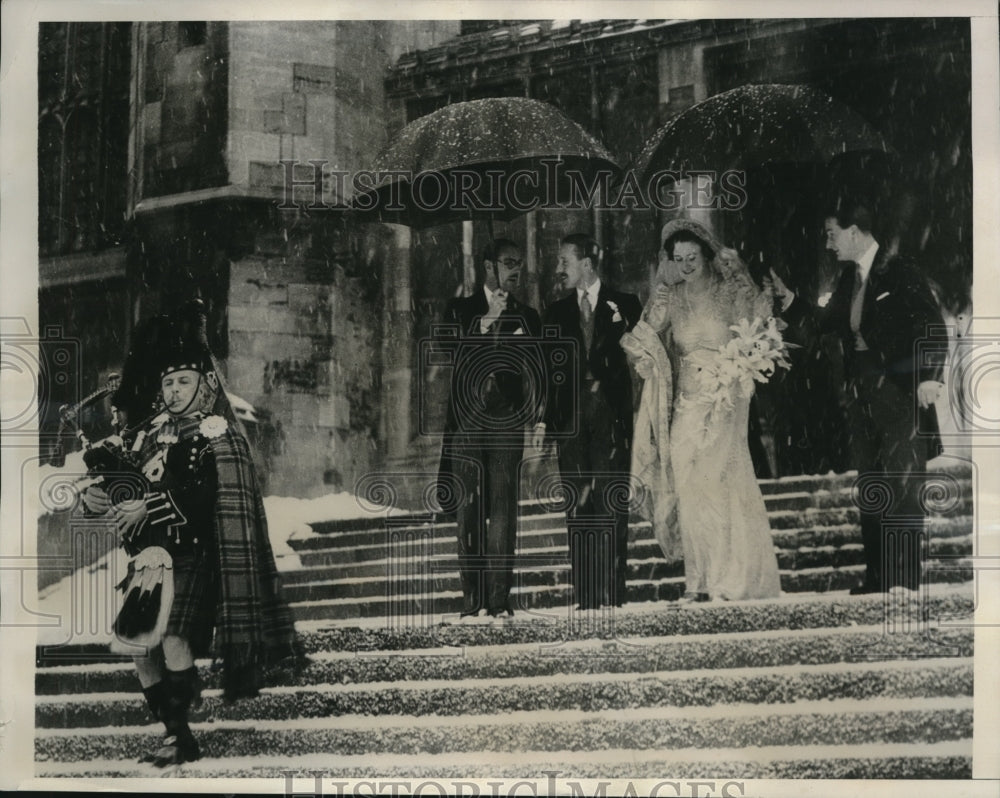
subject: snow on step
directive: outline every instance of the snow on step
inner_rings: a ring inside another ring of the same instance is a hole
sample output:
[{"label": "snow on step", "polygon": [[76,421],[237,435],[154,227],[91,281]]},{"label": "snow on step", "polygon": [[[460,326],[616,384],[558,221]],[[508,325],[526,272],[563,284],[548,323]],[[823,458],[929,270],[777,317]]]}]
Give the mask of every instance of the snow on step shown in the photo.
[{"label": "snow on step", "polygon": [[[475,773],[481,775],[493,775],[509,764],[516,764],[518,773],[558,770],[564,779],[580,766],[607,767],[623,763],[662,763],[667,764],[737,762],[758,763],[833,760],[871,760],[899,758],[929,759],[971,757],[972,739],[960,739],[926,743],[872,743],[852,745],[757,746],[742,748],[708,749],[687,748],[669,749],[603,749],[584,751],[519,751],[515,762],[506,763],[494,752],[463,754],[460,771],[453,753],[335,755],[319,753],[276,757],[272,756],[207,758],[183,766],[184,775],[193,777],[215,775],[223,772],[288,771],[303,774],[318,770],[332,775],[376,773],[390,775],[400,770],[429,774]],[[117,771],[127,764],[120,760],[105,759],[86,762],[44,763],[44,773],[53,776],[70,776]]]},{"label": "snow on step", "polygon": [[[971,660],[956,662],[955,658],[912,659],[871,662],[782,665],[778,666],[629,672],[608,672],[540,675],[521,677],[494,677],[485,682],[482,678],[438,679],[280,686],[261,689],[261,695],[292,695],[305,692],[322,693],[351,693],[390,690],[397,692],[416,692],[447,689],[478,689],[532,687],[579,685],[600,685],[611,681],[621,684],[655,681],[663,683],[710,679],[720,680],[758,678],[763,679],[784,677],[790,679],[828,674],[864,674],[884,677],[890,673],[942,669],[969,669],[971,676]],[[138,700],[137,693],[94,692],[63,695],[45,695],[36,697],[36,705],[47,706]],[[219,698],[223,692],[218,689],[204,689],[202,693],[203,698]]]}]

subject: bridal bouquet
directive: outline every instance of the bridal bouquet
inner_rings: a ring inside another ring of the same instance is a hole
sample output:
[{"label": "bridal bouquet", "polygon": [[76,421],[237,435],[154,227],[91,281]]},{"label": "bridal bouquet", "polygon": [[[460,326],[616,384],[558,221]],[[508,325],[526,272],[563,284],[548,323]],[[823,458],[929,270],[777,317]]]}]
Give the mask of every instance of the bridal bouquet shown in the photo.
[{"label": "bridal bouquet", "polygon": [[770,317],[765,321],[756,317],[752,323],[744,318],[730,328],[735,334],[730,341],[714,350],[697,350],[688,357],[697,370],[698,384],[693,396],[683,396],[680,401],[687,405],[700,405],[709,407],[709,418],[724,408],[733,408],[733,395],[737,392],[746,399],[752,394],[755,382],[767,382],[778,367],[791,368],[787,358],[788,350],[795,345],[784,342],[776,318]]}]

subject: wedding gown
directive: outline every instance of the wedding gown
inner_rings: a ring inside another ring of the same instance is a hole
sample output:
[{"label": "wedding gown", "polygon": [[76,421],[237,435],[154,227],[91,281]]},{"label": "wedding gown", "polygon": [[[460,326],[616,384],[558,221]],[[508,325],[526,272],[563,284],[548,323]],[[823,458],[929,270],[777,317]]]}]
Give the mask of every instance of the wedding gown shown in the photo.
[{"label": "wedding gown", "polygon": [[741,599],[779,596],[780,579],[764,502],[753,469],[747,438],[749,399],[734,386],[727,392],[730,404],[710,404],[699,381],[698,357],[710,356],[734,337],[729,325],[769,314],[769,298],[747,280],[727,282],[703,294],[692,293],[684,283],[661,290],[652,301],[665,306],[652,328],[660,333],[673,373],[673,402],[669,433],[669,450],[688,593],[707,593],[713,599]]}]

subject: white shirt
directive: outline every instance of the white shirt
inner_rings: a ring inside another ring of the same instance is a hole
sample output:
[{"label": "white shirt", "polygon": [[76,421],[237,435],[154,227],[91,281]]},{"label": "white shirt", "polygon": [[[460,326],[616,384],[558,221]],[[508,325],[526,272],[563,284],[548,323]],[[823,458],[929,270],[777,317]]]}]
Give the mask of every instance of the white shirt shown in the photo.
[{"label": "white shirt", "polygon": [[879,247],[878,242],[873,242],[869,248],[857,261],[858,269],[861,279],[861,287],[857,294],[852,296],[852,301],[850,313],[851,323],[851,328],[854,334],[856,351],[868,351],[868,346],[859,330],[863,302],[868,276]]},{"label": "white shirt", "polygon": [[[871,246],[861,257],[857,262],[860,269],[862,280],[862,288],[866,284],[869,273],[880,245],[875,241]],[[794,292],[789,291],[781,300],[781,312],[787,311],[796,296]],[[829,300],[830,294],[825,294],[826,302],[821,296],[819,306],[824,308]]]},{"label": "white shirt", "polygon": [[591,309],[596,311],[599,291],[601,286],[601,281],[598,277],[591,286],[585,289],[581,288],[577,288],[577,294],[578,306],[582,305],[582,301],[584,293],[587,293],[590,303]]},{"label": "white shirt", "polygon": [[[582,302],[583,297],[586,292],[590,302],[592,311],[596,311],[601,282],[600,278],[597,278],[592,285],[585,289],[581,288],[577,288],[577,295],[578,307]],[[544,429],[546,425],[544,422],[538,422],[535,427]]]},{"label": "white shirt", "polygon": [[879,246],[878,242],[874,242],[869,248],[857,261],[859,267],[863,286],[867,281],[868,275],[875,259]]},{"label": "white shirt", "polygon": [[[482,287],[488,304],[491,305],[494,292],[492,291],[484,284]],[[489,330],[492,325],[492,321],[488,323],[481,318],[480,325],[480,331],[484,334]]]}]

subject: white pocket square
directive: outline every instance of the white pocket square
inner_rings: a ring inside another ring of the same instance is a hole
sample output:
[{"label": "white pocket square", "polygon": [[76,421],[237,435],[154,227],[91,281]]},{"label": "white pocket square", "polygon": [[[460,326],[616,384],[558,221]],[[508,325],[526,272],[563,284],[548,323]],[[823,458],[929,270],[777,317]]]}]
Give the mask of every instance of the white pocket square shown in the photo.
[{"label": "white pocket square", "polygon": [[522,335],[525,333],[524,332],[523,328],[519,327],[514,331],[513,335]]},{"label": "white pocket square", "polygon": [[890,295],[890,292],[884,292],[876,297],[876,301],[880,301],[886,297]]}]

